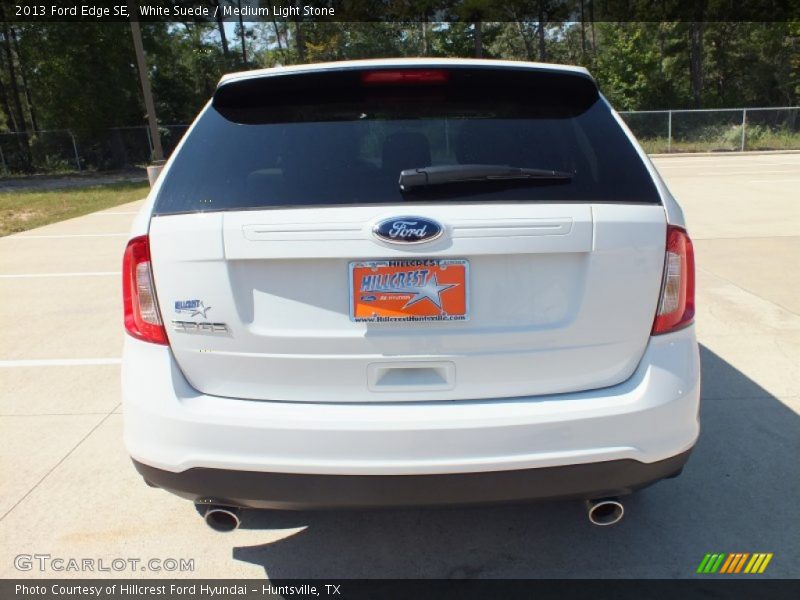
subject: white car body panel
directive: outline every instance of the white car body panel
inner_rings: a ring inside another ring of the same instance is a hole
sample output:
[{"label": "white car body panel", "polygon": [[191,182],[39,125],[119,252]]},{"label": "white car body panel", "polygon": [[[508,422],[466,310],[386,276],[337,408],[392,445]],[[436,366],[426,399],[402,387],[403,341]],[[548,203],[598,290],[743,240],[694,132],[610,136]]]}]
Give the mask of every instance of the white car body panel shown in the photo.
[{"label": "white car body panel", "polygon": [[323,71],[396,67],[490,67],[500,69],[521,69],[580,74],[592,80],[588,70],[584,67],[558,64],[501,60],[470,59],[464,58],[416,58],[370,59],[293,65],[252,70],[227,74],[220,79],[219,85],[221,86],[231,82],[300,73],[317,73]]},{"label": "white car body panel", "polygon": [[649,464],[690,449],[698,436],[699,359],[693,326],[674,333],[652,338],[637,371],[622,384],[601,390],[570,394],[476,401],[387,404],[365,403],[308,405],[288,402],[253,402],[200,394],[183,377],[168,348],[126,338],[123,371],[126,444],[134,460],[175,473],[195,467],[286,473],[385,475],[479,472],[568,465],[629,458]]},{"label": "white car body panel", "polygon": [[[514,204],[504,205],[421,205],[279,209],[155,217],[149,229],[155,282],[173,353],[192,386],[205,393],[236,398],[309,402],[382,402],[452,400],[562,393],[615,385],[631,376],[648,342],[661,282],[665,228],[663,208],[656,205]],[[348,261],[408,257],[469,259],[471,315],[468,321],[415,323],[352,323],[349,318]],[[446,233],[434,242],[407,247],[380,241],[371,234],[372,225],[388,215],[413,214],[442,222]],[[227,325],[228,334],[200,334],[170,328],[170,321],[182,319],[173,309],[175,301],[198,297],[209,310],[203,319]],[[378,364],[387,369],[390,362],[418,362],[417,371],[398,366],[391,389],[368,385],[368,372]],[[455,373],[435,388],[418,381],[419,369],[436,370],[429,362],[448,361]]]}]

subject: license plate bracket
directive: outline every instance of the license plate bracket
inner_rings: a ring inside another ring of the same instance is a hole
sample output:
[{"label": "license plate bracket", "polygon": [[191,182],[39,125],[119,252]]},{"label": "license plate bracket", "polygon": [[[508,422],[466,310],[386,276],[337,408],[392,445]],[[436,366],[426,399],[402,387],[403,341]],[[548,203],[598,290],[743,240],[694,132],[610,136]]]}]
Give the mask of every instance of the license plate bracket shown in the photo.
[{"label": "license plate bracket", "polygon": [[437,321],[464,321],[469,319],[469,262],[464,259],[446,259],[416,258],[412,259],[397,259],[354,261],[349,263],[350,319],[356,322],[414,322]]}]

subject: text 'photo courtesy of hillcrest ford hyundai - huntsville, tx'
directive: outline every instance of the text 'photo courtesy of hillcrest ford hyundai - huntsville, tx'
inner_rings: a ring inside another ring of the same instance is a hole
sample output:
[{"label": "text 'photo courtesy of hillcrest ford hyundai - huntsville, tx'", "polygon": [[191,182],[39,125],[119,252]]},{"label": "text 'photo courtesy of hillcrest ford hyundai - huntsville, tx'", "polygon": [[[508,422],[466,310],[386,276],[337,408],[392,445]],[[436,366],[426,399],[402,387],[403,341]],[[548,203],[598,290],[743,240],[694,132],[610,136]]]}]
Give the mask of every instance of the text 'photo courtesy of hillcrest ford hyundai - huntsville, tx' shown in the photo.
[{"label": "text 'photo courtesy of hillcrest ford hyundai - huntsville, tx'", "polygon": [[624,498],[641,487],[679,475],[699,435],[700,362],[694,328],[694,255],[680,208],[633,137],[584,68],[491,60],[401,59],[330,63],[277,68],[226,75],[168,162],[135,221],[124,257],[123,284],[126,335],[122,371],[125,444],[145,482],[193,501],[214,529],[235,529],[242,509],[300,509],[467,504],[562,498],[585,499],[590,522],[609,526],[622,519]]}]

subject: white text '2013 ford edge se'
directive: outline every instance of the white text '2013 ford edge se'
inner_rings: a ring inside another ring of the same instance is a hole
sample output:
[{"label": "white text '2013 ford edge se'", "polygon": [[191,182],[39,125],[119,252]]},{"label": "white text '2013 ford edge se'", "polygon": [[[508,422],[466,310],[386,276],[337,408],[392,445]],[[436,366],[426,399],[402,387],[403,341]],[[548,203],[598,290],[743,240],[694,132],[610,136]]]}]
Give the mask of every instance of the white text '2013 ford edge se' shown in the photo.
[{"label": "white text '2013 ford edge se'", "polygon": [[338,508],[490,502],[569,497],[587,499],[592,522],[610,525],[622,516],[621,496],[681,471],[699,434],[700,365],[694,326],[694,256],[680,208],[628,130],[583,68],[502,61],[418,59],[345,62],[270,69],[226,76],[168,162],[136,221],[124,256],[123,277],[126,335],[122,376],[126,446],[145,481],[207,506],[207,521],[219,529],[236,527],[239,508]]}]

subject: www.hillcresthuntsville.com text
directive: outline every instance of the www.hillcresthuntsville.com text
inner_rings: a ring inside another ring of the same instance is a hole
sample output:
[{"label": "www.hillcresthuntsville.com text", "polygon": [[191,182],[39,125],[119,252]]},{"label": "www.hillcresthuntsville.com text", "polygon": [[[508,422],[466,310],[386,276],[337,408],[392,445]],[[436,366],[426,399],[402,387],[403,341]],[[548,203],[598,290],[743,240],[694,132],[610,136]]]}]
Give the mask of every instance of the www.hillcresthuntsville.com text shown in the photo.
[{"label": "www.hillcresthuntsville.com text", "polygon": [[196,6],[189,7],[173,6],[154,6],[143,4],[139,6],[139,14],[144,17],[190,17],[213,18],[239,17],[256,19],[269,18],[314,17],[335,17],[334,7],[300,6],[285,6],[281,5],[263,6],[242,6],[225,4],[220,7]]}]

